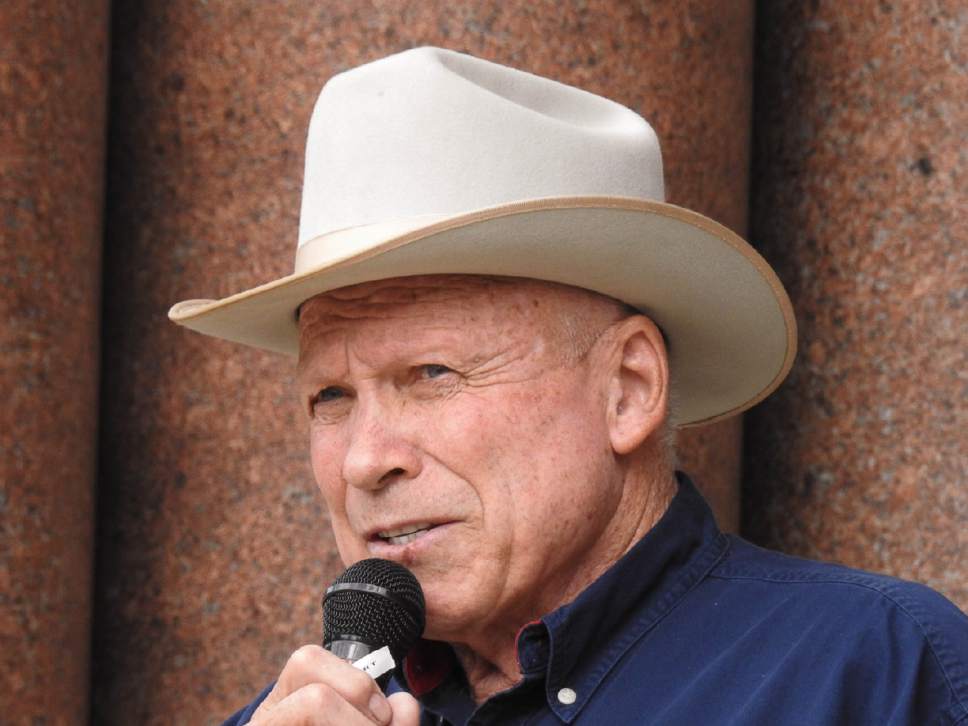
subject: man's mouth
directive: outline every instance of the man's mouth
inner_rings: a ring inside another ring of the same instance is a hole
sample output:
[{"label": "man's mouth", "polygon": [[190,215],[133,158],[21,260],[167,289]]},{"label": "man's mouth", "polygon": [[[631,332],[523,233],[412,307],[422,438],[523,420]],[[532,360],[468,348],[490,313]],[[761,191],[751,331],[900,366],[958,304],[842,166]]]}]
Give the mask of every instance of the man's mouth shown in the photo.
[{"label": "man's mouth", "polygon": [[403,545],[415,540],[427,532],[435,526],[429,523],[416,523],[418,524],[407,525],[397,528],[377,532],[376,537],[380,540],[393,545]]}]

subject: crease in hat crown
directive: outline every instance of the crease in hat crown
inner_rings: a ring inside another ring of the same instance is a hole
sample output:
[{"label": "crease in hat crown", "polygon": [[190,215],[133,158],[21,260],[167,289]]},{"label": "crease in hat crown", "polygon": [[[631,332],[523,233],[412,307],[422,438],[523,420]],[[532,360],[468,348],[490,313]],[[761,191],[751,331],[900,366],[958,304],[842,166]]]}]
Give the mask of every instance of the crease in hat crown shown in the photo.
[{"label": "crease in hat crown", "polygon": [[531,277],[585,288],[622,300],[648,314],[666,332],[678,426],[714,421],[749,408],[776,388],[791,368],[796,349],[796,325],[788,296],[773,270],[751,246],[727,228],[702,215],[665,202],[661,150],[654,130],[640,115],[618,103],[559,82],[452,51],[419,47],[339,73],[326,82],[313,108],[308,130],[298,241],[293,274],[217,300],[185,300],[172,307],[169,318],[196,331],[261,348],[292,354],[298,353],[297,307],[314,295],[361,282],[414,275],[458,273]]}]

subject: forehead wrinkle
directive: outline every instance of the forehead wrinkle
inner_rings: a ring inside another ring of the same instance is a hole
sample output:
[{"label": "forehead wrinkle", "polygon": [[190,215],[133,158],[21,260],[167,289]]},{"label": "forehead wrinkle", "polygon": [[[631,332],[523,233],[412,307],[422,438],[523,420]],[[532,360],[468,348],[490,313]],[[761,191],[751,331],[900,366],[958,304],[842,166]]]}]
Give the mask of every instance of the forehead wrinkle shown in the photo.
[{"label": "forehead wrinkle", "polygon": [[320,294],[306,302],[300,320],[300,357],[329,335],[348,330],[354,335],[365,329],[382,339],[389,331],[385,327],[395,322],[427,319],[426,330],[440,332],[487,331],[480,339],[508,344],[527,338],[542,347],[542,342],[569,359],[581,354],[607,325],[618,318],[619,302],[594,292],[561,284],[524,278],[506,278],[470,275],[430,275],[368,282]]},{"label": "forehead wrinkle", "polygon": [[489,302],[506,303],[509,292],[518,294],[541,287],[566,287],[551,283],[523,278],[507,278],[473,275],[424,275],[363,283],[326,292],[309,299],[304,303],[301,318],[330,314],[357,319],[366,318],[378,310],[381,316],[387,316],[386,308],[394,306],[427,306],[455,304],[459,307],[479,297],[486,297]]},{"label": "forehead wrinkle", "polygon": [[428,330],[462,327],[494,318],[505,305],[492,294],[487,295],[490,305],[481,305],[479,298],[488,286],[480,281],[473,285],[441,284],[426,285],[412,282],[408,278],[406,283],[375,285],[370,283],[325,293],[310,299],[304,305],[299,324],[301,348],[310,341],[325,334],[342,330],[356,331],[357,324],[374,323],[378,325],[395,321],[428,319]]},{"label": "forehead wrinkle", "polygon": [[[425,317],[434,320],[442,318],[460,316],[468,311],[461,305],[449,306],[444,305],[445,300],[422,300],[405,303],[369,303],[349,309],[344,308],[327,312],[320,316],[325,320],[333,322],[343,321],[349,323],[364,323],[368,322],[379,323],[391,321],[420,319]],[[453,301],[460,302],[456,296]]]},{"label": "forehead wrinkle", "polygon": [[385,301],[396,302],[413,300],[420,296],[440,294],[445,296],[451,294],[462,296],[472,291],[481,290],[518,283],[526,280],[515,278],[506,278],[478,275],[444,274],[440,275],[427,275],[388,279],[358,284],[322,293],[318,298],[330,298],[334,300],[363,300],[370,298],[376,301]]},{"label": "forehead wrinkle", "polygon": [[300,352],[305,351],[311,348],[318,348],[321,341],[336,336],[345,336],[346,340],[378,341],[392,345],[398,330],[393,324],[403,321],[425,321],[420,326],[420,332],[446,336],[449,343],[460,333],[467,330],[468,320],[467,311],[457,312],[441,311],[423,306],[408,306],[407,310],[396,309],[381,315],[369,315],[347,316],[336,314],[320,315],[300,327]]},{"label": "forehead wrinkle", "polygon": [[463,317],[469,312],[468,304],[470,296],[459,290],[454,290],[450,294],[418,297],[410,296],[397,299],[376,299],[372,297],[349,300],[337,300],[318,297],[311,300],[300,318],[300,332],[309,332],[321,326],[330,327],[344,323],[377,322],[416,319],[422,317],[429,317],[436,320],[442,317]]}]

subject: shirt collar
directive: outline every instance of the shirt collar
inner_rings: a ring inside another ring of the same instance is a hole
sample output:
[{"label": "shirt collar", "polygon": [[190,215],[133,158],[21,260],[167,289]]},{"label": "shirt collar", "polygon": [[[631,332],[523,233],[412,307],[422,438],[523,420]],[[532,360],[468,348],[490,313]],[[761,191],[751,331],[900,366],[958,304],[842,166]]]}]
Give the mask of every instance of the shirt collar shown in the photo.
[{"label": "shirt collar", "polygon": [[[526,680],[544,673],[547,703],[560,719],[570,724],[622,656],[639,640],[713,567],[726,551],[727,543],[704,499],[685,474],[677,473],[679,489],[659,522],[618,561],[573,601],[521,629],[517,641],[519,663]],[[425,640],[407,657],[403,669],[410,689],[418,698],[435,689],[451,674],[463,679],[451,650]],[[563,703],[558,695],[563,688],[574,692],[573,703]]]},{"label": "shirt collar", "polygon": [[[716,525],[713,513],[685,474],[677,473],[679,489],[662,518],[632,549],[568,605],[562,607],[542,619],[549,631],[550,651],[546,684],[548,704],[563,721],[573,720],[621,657],[657,623],[710,570],[726,551],[727,541]],[[576,692],[573,704],[562,704],[557,695],[564,687]]]}]

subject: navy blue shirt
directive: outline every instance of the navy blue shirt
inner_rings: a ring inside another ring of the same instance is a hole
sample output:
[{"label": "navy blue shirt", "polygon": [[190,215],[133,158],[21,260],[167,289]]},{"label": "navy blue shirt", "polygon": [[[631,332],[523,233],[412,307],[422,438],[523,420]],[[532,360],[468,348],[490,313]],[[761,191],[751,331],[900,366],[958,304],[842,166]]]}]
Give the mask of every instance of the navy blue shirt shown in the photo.
[{"label": "navy blue shirt", "polygon": [[[572,602],[520,630],[517,645],[522,681],[477,706],[448,645],[426,641],[408,657],[392,687],[409,689],[422,702],[422,724],[600,724],[816,726],[968,725],[968,618],[945,598],[924,586],[830,564],[804,560],[761,549],[737,537],[720,532],[706,503],[687,478],[681,476],[679,491],[659,523],[619,561]],[[245,724],[268,690],[224,723],[228,726]]]}]

